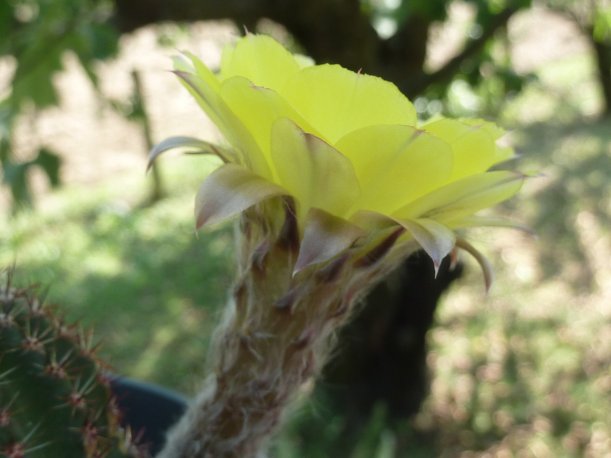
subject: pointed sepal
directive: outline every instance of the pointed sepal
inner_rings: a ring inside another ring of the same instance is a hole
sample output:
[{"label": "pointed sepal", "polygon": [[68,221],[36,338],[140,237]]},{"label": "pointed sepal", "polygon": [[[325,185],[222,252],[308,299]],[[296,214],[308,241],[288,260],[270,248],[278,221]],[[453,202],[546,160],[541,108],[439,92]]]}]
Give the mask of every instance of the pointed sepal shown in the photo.
[{"label": "pointed sepal", "polygon": [[195,201],[195,208],[196,228],[199,229],[205,225],[217,223],[228,219],[261,202],[274,196],[287,195],[287,191],[251,172],[245,168],[234,164],[226,164],[208,176],[199,189]]},{"label": "pointed sepal", "polygon": [[357,240],[366,234],[362,229],[346,220],[319,209],[313,208],[308,211],[305,223],[304,234],[299,253],[294,269],[293,274],[296,274],[309,266],[327,261],[338,255],[352,246]]},{"label": "pointed sepal", "polygon": [[191,154],[204,154],[218,156],[224,163],[232,162],[236,162],[235,154],[232,150],[215,145],[209,142],[192,137],[184,136],[174,136],[166,139],[154,146],[149,153],[147,168],[148,171],[156,159],[162,154],[173,149],[188,149]]},{"label": "pointed sepal", "polygon": [[486,227],[494,227],[514,229],[521,231],[531,236],[535,236],[536,235],[532,228],[528,227],[523,223],[499,216],[487,215],[471,215],[451,222],[452,227],[457,228]]},{"label": "pointed sepal", "polygon": [[301,218],[305,217],[309,208],[319,208],[335,215],[343,216],[360,194],[360,186],[350,160],[340,152],[316,136],[305,132],[289,118],[279,118],[272,127],[271,150],[272,157],[280,183],[298,199],[299,203],[298,211]]},{"label": "pointed sepal", "polygon": [[453,250],[456,240],[454,232],[442,224],[432,220],[426,219],[417,219],[413,220],[397,220],[411,235],[433,261],[436,277],[442,261]]},{"label": "pointed sepal", "polygon": [[485,288],[486,293],[488,293],[492,285],[494,278],[494,273],[491,265],[487,258],[483,254],[467,241],[459,237],[456,242],[456,246],[470,254],[478,263],[482,270],[484,280]]},{"label": "pointed sepal", "polygon": [[453,182],[417,199],[396,212],[393,216],[402,219],[424,218],[437,220],[446,223],[474,213],[485,208],[492,206],[509,198],[518,192],[525,178],[525,175],[507,171],[495,171],[475,175]]}]

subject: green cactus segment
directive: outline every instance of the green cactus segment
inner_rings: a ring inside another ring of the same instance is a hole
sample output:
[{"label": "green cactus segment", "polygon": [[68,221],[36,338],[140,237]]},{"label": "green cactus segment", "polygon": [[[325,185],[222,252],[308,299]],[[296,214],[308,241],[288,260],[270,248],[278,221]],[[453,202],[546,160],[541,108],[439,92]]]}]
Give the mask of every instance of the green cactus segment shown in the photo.
[{"label": "green cactus segment", "polygon": [[18,289],[11,287],[12,272],[7,272],[5,281],[0,279],[0,456],[11,458],[51,458],[144,457],[144,452],[130,442],[129,431],[122,430],[119,423],[119,413],[101,362],[96,357],[91,335],[65,323],[38,297],[36,288]]}]

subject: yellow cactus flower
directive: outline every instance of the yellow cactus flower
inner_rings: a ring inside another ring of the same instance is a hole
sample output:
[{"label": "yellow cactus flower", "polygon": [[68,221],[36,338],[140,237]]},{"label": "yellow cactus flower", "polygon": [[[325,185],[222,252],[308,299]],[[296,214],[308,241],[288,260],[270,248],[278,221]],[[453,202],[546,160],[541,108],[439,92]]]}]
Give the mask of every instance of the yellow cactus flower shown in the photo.
[{"label": "yellow cactus flower", "polygon": [[[299,226],[302,230],[322,215],[331,215],[344,223],[345,228],[357,226],[368,232],[384,218],[391,225],[399,225],[425,249],[437,267],[454,245],[454,229],[478,224],[475,213],[510,197],[520,188],[524,176],[511,171],[490,171],[491,167],[510,158],[512,149],[499,147],[496,142],[504,132],[491,123],[476,119],[438,119],[420,126],[413,105],[394,85],[378,77],[352,72],[337,65],[316,65],[290,53],[269,36],[248,35],[223,52],[220,72],[216,75],[194,55],[186,53],[175,59],[175,72],[231,145],[223,149],[193,138],[175,137],[161,143],[152,152],[152,159],[169,148],[186,147],[201,149],[219,155],[226,163],[209,176],[198,194],[196,209],[198,227],[229,218],[270,197],[284,195],[295,198]],[[325,248],[325,253],[303,254],[296,270],[306,267],[304,257],[319,262],[332,258],[354,240],[345,240],[343,245]]]},{"label": "yellow cactus flower", "polygon": [[420,246],[430,255],[436,268],[456,245],[473,254],[483,267],[487,284],[491,273],[484,257],[455,233],[461,228],[479,225],[502,225],[506,222],[479,216],[475,213],[508,198],[518,191],[524,177],[518,173],[490,169],[511,157],[512,151],[496,144],[503,131],[487,121],[439,119],[419,125],[413,105],[392,84],[374,76],[352,72],[336,65],[316,65],[302,57],[293,55],[267,36],[248,35],[224,51],[218,75],[188,52],[175,60],[175,72],[229,143],[223,147],[190,137],[173,137],[159,144],[151,153],[151,161],[168,149],[180,147],[216,155],[225,162],[205,179],[196,196],[195,209],[197,228],[241,214],[237,237],[240,245],[236,283],[221,326],[215,335],[213,371],[209,383],[170,435],[162,458],[202,458],[212,456],[255,457],[281,421],[283,411],[304,383],[316,375],[333,349],[333,333],[348,321],[358,300],[403,259]]}]

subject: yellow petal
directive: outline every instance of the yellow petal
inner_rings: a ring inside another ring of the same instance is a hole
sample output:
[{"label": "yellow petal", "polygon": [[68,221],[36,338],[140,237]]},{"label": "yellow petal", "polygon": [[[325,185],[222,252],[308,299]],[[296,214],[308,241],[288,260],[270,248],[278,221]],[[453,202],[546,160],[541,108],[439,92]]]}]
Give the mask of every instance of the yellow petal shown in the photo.
[{"label": "yellow petal", "polygon": [[314,135],[306,133],[290,120],[282,117],[273,125],[271,143],[272,157],[281,186],[285,187],[299,202],[299,209],[300,219],[303,219],[309,208],[318,208],[337,216],[343,217],[351,205],[360,196],[360,188],[351,163],[346,157],[329,145]]},{"label": "yellow petal", "polygon": [[249,34],[237,42],[234,48],[226,47],[223,53],[221,63],[220,79],[224,80],[238,75],[246,78],[255,84],[279,91],[288,79],[300,69],[300,65],[291,53],[269,36]]},{"label": "yellow petal", "polygon": [[236,76],[227,80],[222,84],[221,91],[222,99],[247,130],[251,134],[258,146],[257,155],[260,151],[263,157],[251,157],[251,163],[256,163],[264,160],[274,176],[274,167],[271,157],[271,138],[272,126],[277,119],[284,117],[292,119],[303,127],[307,125],[283,99],[274,91],[265,87],[257,86],[245,78]]},{"label": "yellow petal", "polygon": [[322,134],[324,139],[332,144],[349,132],[369,125],[388,124],[399,124],[414,125],[416,121],[416,113],[412,104],[393,84],[373,76],[355,73],[336,65],[321,65],[304,68],[287,81],[286,88],[280,93],[314,128]]},{"label": "yellow petal", "polygon": [[[462,118],[460,122],[484,131],[492,138],[495,142],[505,135],[506,132],[502,128],[491,122],[476,118]],[[507,160],[515,156],[513,148],[506,146],[501,146],[497,144],[493,158],[493,165]]]},{"label": "yellow petal", "polygon": [[449,145],[432,135],[409,126],[393,125],[377,125],[360,129],[345,136],[335,146],[351,160],[362,188],[362,197],[352,210],[364,209],[389,214],[411,201],[431,191],[447,181],[452,169],[452,152]]},{"label": "yellow petal", "polygon": [[493,162],[496,164],[515,158],[516,156],[514,149],[508,146],[504,146],[496,145],[496,149]]},{"label": "yellow petal", "polygon": [[492,129],[489,123],[481,124],[453,119],[441,119],[422,126],[424,130],[433,134],[450,144],[454,153],[454,167],[450,179],[452,181],[474,174],[484,172],[490,168],[497,160],[497,147],[495,143],[497,132]]},{"label": "yellow petal", "polygon": [[398,210],[393,216],[399,219],[422,218],[434,219],[443,223],[458,219],[475,213],[480,210],[494,205],[512,196],[518,191],[525,177],[510,171],[496,171],[477,174],[449,184],[426,195]]},{"label": "yellow petal", "polygon": [[484,130],[492,139],[496,141],[502,137],[505,133],[504,129],[491,122],[486,121],[480,118],[461,118],[460,121],[464,124]]}]

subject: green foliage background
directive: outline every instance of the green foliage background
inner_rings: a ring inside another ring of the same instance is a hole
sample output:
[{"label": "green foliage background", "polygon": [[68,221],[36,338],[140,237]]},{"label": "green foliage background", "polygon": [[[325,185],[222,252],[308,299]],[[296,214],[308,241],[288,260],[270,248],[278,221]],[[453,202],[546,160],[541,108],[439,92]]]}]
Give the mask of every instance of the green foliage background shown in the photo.
[{"label": "green foliage background", "polygon": [[56,188],[60,183],[59,167],[61,161],[56,153],[42,146],[35,157],[28,161],[19,161],[13,157],[12,131],[19,115],[26,111],[36,112],[59,104],[59,97],[53,82],[54,77],[63,70],[63,56],[69,52],[75,55],[94,87],[98,88],[98,76],[94,66],[95,62],[114,56],[117,50],[118,34],[108,22],[112,9],[112,3],[105,0],[12,0],[0,3],[0,56],[11,56],[15,66],[8,93],[0,96],[0,163],[3,169],[2,181],[10,189],[15,209],[33,203],[27,173],[36,166],[47,175],[50,185]]},{"label": "green foliage background", "polygon": [[[431,115],[440,109],[455,115],[493,116],[513,131],[511,136],[522,155],[522,168],[542,171],[546,176],[531,180],[520,197],[499,210],[532,226],[539,238],[504,232],[475,232],[473,238],[488,248],[497,269],[497,283],[489,298],[484,297],[475,266],[467,265],[469,274],[445,299],[430,338],[432,349],[428,362],[433,374],[432,393],[420,415],[413,421],[392,425],[381,408],[358,437],[348,436],[342,418],[334,417],[321,398],[297,405],[287,428],[277,440],[274,452],[278,457],[510,456],[605,457],[611,447],[611,380],[607,369],[611,349],[611,281],[609,277],[611,195],[608,185],[611,132],[608,119],[596,118],[603,107],[591,55],[570,56],[536,69],[532,74],[517,74],[500,38],[487,46],[476,65],[467,65],[451,84],[422,95],[416,102],[422,115]],[[112,3],[77,0],[11,1],[0,3],[0,56],[14,64],[11,89],[0,93],[0,155],[3,177],[18,205],[38,198],[42,204],[38,210],[25,210],[11,218],[5,205],[0,233],[0,265],[17,261],[20,283],[34,282],[50,285],[49,299],[61,305],[68,316],[94,328],[104,343],[103,352],[118,372],[165,385],[190,395],[199,387],[208,341],[231,283],[233,246],[230,227],[194,236],[191,204],[194,192],[205,173],[201,158],[182,158],[163,162],[169,198],[145,208],[146,181],[141,170],[103,177],[93,186],[69,184],[48,196],[34,195],[28,185],[28,174],[38,167],[53,186],[61,182],[59,154],[43,144],[35,157],[24,162],[13,156],[13,141],[24,114],[37,113],[61,101],[52,79],[63,71],[64,53],[75,55],[94,88],[103,99],[96,62],[116,56],[120,38],[108,21],[112,13]],[[399,22],[408,13],[400,9],[375,14],[394,14]],[[481,66],[492,66],[493,77],[482,77]],[[129,113],[130,101],[119,104]],[[430,14],[446,14],[441,8]],[[473,97],[476,105],[464,102]]]}]

